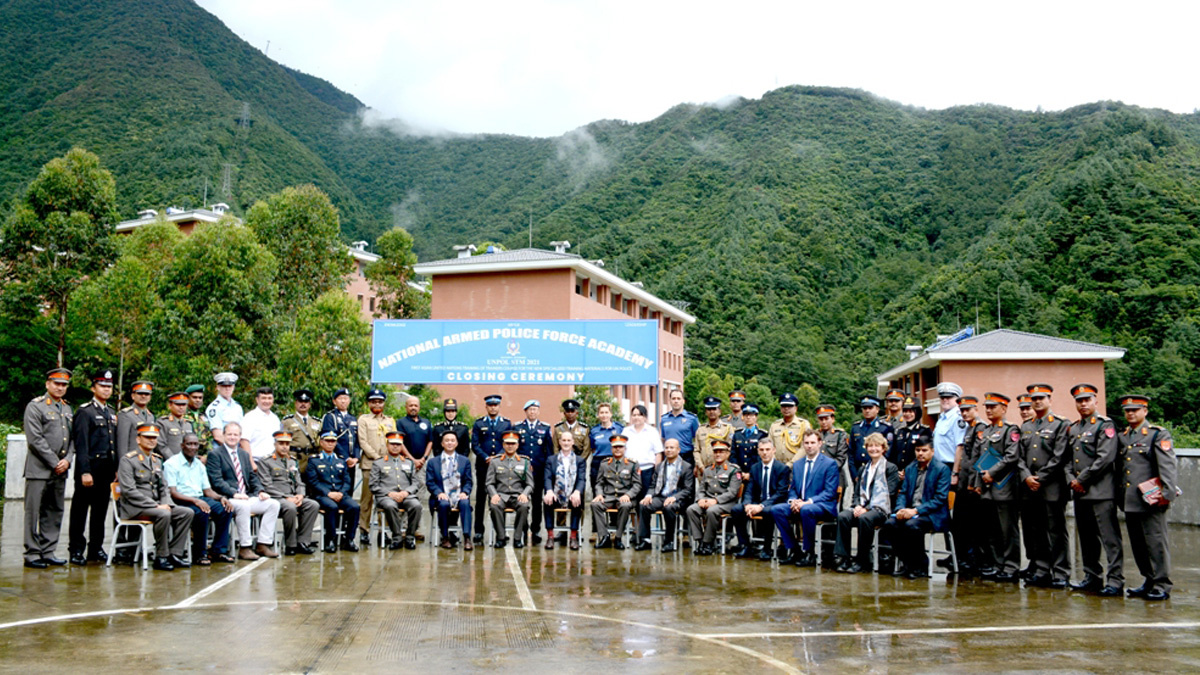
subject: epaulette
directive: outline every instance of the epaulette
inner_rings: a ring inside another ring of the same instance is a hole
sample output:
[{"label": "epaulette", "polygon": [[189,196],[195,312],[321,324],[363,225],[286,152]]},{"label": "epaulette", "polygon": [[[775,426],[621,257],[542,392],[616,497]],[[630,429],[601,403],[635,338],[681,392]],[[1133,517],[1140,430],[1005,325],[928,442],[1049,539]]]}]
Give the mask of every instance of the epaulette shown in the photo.
[{"label": "epaulette", "polygon": [[1160,426],[1151,424],[1150,426],[1149,424],[1150,429],[1154,430],[1155,431],[1166,431],[1165,427]]},{"label": "epaulette", "polygon": [[34,402],[42,402],[46,400],[46,395],[42,395],[38,396],[33,399]]},{"label": "epaulette", "polygon": [[295,417],[295,413],[290,413],[292,414],[285,415],[281,420],[281,421],[285,420],[294,419]]},{"label": "epaulette", "polygon": [[137,450],[136,450],[128,452],[125,456],[125,457],[132,458],[138,455],[139,454]]},{"label": "epaulette", "polygon": [[118,413],[122,413],[133,410],[133,406],[128,406],[118,411],[120,412]]}]

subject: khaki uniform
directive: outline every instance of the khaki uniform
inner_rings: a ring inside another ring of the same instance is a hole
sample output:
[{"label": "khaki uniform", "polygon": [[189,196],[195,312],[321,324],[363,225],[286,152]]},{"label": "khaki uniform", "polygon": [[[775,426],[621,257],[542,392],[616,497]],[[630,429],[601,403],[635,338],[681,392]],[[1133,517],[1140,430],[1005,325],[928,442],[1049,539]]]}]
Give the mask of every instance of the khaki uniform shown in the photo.
[{"label": "khaki uniform", "polygon": [[812,428],[806,419],[797,416],[793,418],[790,424],[785,425],[782,419],[774,421],[770,428],[770,436],[775,447],[777,459],[790,466],[796,456],[802,454],[802,443],[803,433]]},{"label": "khaki uniform", "polygon": [[158,418],[157,423],[161,433],[159,437],[156,452],[165,460],[182,451],[182,436],[188,433],[195,433],[195,428],[192,422],[185,417],[176,419],[169,415],[165,415]]},{"label": "khaki uniform", "polygon": [[305,497],[299,507],[286,499],[299,495],[304,497],[306,489],[301,479],[298,463],[292,458],[280,459],[273,455],[256,461],[257,467],[256,472],[262,485],[262,490],[279,502],[279,518],[283,521],[285,546],[293,548],[300,544],[309,545],[313,543],[312,534],[319,512],[319,505],[315,500]]},{"label": "khaki uniform", "polygon": [[[1169,544],[1167,533],[1166,511],[1177,496],[1177,466],[1172,437],[1168,430],[1145,421],[1136,428],[1129,427],[1119,435],[1120,453],[1124,471],[1123,496],[1130,546],[1140,573],[1145,577],[1143,590],[1167,593],[1171,590]],[[1151,506],[1144,501],[1138,485],[1157,477],[1161,483],[1162,495],[1169,501],[1164,505]]]},{"label": "khaki uniform", "polygon": [[[394,541],[401,537],[401,512],[406,516],[406,526],[403,533],[413,538],[419,526],[423,509],[417,495],[420,483],[415,461],[401,456],[392,457],[390,455],[373,463],[369,479],[369,484],[377,505],[384,513]],[[408,492],[407,497],[399,503],[387,495],[394,492]],[[360,419],[360,436],[363,423]]]},{"label": "khaki uniform", "polygon": [[697,466],[704,467],[710,466],[716,460],[712,451],[712,441],[717,440],[724,440],[732,446],[733,437],[736,430],[731,424],[719,420],[715,425],[708,425],[707,421],[697,429],[694,440],[694,456],[697,461]]},{"label": "khaki uniform", "polygon": [[[187,546],[194,513],[190,508],[175,505],[171,497],[162,472],[162,460],[155,454],[145,454],[140,448],[125,453],[119,461],[118,476],[120,494],[117,505],[120,518],[152,521],[157,556],[161,558],[171,554],[182,557]],[[170,505],[170,510],[159,509],[159,505]]]},{"label": "khaki uniform", "polygon": [[[486,490],[495,533],[498,539],[503,539],[505,509],[511,508],[515,511],[514,536],[523,539],[532,503],[531,499],[523,503],[518,501],[519,494],[530,498],[534,490],[535,477],[532,461],[523,455],[508,457],[502,455],[492,460],[488,465],[486,480]],[[500,503],[492,503],[491,497],[500,496]]]},{"label": "khaki uniform", "polygon": [[24,471],[25,485],[25,560],[32,561],[52,557],[59,540],[65,500],[65,486],[69,470],[59,473],[53,471],[60,460],[71,462],[74,450],[71,435],[73,416],[72,408],[63,401],[55,401],[44,394],[32,400],[25,408],[23,426],[28,445]]},{"label": "khaki uniform", "polygon": [[[591,502],[594,527],[599,538],[610,536],[606,510],[612,508],[618,511],[616,528],[618,537],[623,536],[631,512],[637,502],[642,486],[638,464],[624,457],[618,460],[614,457],[610,457],[601,463],[594,486],[594,491],[603,498],[601,502]],[[618,500],[623,494],[630,498],[629,503],[622,503]]]},{"label": "khaki uniform", "polygon": [[281,420],[281,428],[292,436],[290,448],[292,456],[297,462],[299,471],[303,474],[306,469],[308,458],[312,455],[320,452],[318,440],[321,428],[321,419],[310,415],[302,417],[294,413],[286,416]]},{"label": "khaki uniform", "polygon": [[591,454],[591,445],[588,441],[588,437],[589,429],[578,418],[574,424],[568,424],[565,420],[561,421],[554,426],[552,430],[552,442],[554,453],[560,452],[559,441],[559,435],[564,431],[570,431],[575,437],[574,453],[585,458],[589,458]]},{"label": "khaki uniform", "polygon": [[395,420],[389,416],[366,413],[357,418],[357,433],[358,443],[361,453],[358,464],[362,471],[363,481],[359,497],[360,511],[359,529],[364,536],[369,533],[374,502],[369,480],[373,461],[387,457],[386,434],[397,430]]},{"label": "khaki uniform", "polygon": [[741,469],[735,464],[726,461],[723,465],[712,465],[705,468],[698,482],[696,499],[715,499],[718,503],[706,509],[697,503],[691,504],[686,510],[692,542],[701,542],[706,545],[712,545],[719,529],[721,516],[730,513],[738,502],[742,485],[740,474]]}]

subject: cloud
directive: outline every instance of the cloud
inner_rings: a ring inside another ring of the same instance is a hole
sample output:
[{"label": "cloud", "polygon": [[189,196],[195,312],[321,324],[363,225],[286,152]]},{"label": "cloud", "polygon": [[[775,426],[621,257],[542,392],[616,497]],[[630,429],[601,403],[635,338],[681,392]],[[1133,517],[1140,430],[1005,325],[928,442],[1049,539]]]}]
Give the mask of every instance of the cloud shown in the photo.
[{"label": "cloud", "polygon": [[556,159],[566,170],[575,190],[579,190],[593,177],[606,171],[614,163],[607,150],[600,145],[592,134],[583,126],[567,133],[556,139]]},{"label": "cloud", "polygon": [[703,106],[714,108],[721,111],[727,110],[737,106],[747,100],[743,97],[738,95],[730,94],[720,98],[715,101],[704,103]]},{"label": "cloud", "polygon": [[358,129],[369,131],[385,130],[402,137],[457,138],[467,138],[473,135],[454,132],[443,128],[419,125],[394,117],[388,117],[380,111],[370,108],[363,108],[358,111]]},{"label": "cloud", "polygon": [[420,192],[415,188],[409,190],[405,197],[400,203],[392,205],[390,209],[393,215],[393,226],[403,228],[411,233],[418,222],[416,211],[421,199]]}]

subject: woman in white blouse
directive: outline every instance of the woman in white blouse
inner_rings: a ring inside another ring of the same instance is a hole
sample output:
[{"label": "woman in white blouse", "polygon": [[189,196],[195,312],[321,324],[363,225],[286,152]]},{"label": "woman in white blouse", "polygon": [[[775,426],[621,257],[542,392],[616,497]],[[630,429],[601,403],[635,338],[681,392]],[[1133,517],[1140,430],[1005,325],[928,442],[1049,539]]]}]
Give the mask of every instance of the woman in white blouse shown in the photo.
[{"label": "woman in white blouse", "polygon": [[663,458],[663,444],[661,436],[657,428],[647,422],[647,408],[641,404],[633,406],[630,415],[630,424],[624,428],[624,434],[628,439],[626,450],[626,457],[630,460],[638,463],[643,487],[642,494],[647,494],[653,479],[653,469]]}]

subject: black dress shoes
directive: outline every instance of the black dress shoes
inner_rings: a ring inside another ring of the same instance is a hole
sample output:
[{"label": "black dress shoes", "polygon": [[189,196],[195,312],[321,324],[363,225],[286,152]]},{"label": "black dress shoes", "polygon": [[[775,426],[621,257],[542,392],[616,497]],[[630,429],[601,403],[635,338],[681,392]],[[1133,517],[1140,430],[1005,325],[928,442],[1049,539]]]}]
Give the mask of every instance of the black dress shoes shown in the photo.
[{"label": "black dress shoes", "polygon": [[24,562],[24,566],[28,568],[39,569],[47,569],[50,565],[42,559],[32,560],[28,560],[27,558]]},{"label": "black dress shoes", "polygon": [[1098,592],[1102,590],[1103,584],[1099,578],[1093,577],[1089,577],[1079,582],[1070,584],[1070,588],[1073,590],[1083,592]]},{"label": "black dress shoes", "polygon": [[610,535],[604,535],[595,544],[594,548],[599,549],[604,549],[611,548],[613,545],[612,539]]},{"label": "black dress shoes", "polygon": [[1051,579],[1046,585],[1047,588],[1058,590],[1062,590],[1068,588],[1068,581],[1065,579]]},{"label": "black dress shoes", "polygon": [[1129,589],[1125,592],[1128,597],[1144,597],[1148,591],[1144,584],[1143,585],[1135,588]]},{"label": "black dress shoes", "polygon": [[497,539],[493,545],[493,547],[498,549],[503,548],[507,545],[508,539],[503,537]]},{"label": "black dress shoes", "polygon": [[815,554],[811,553],[804,553],[795,560],[794,565],[798,567],[817,567],[817,560]]},{"label": "black dress shoes", "polygon": [[637,541],[633,548],[636,551],[646,551],[652,549],[652,545],[650,541],[645,539]]},{"label": "black dress shoes", "polygon": [[107,554],[102,550],[98,550],[88,555],[87,559],[89,562],[93,562],[106,563],[108,559]]},{"label": "black dress shoes", "polygon": [[395,537],[387,546],[387,550],[400,550],[403,546],[403,540],[399,537]]},{"label": "black dress shoes", "polygon": [[1003,583],[1014,583],[1020,580],[1018,573],[998,572],[990,577],[991,580]]},{"label": "black dress shoes", "polygon": [[676,552],[677,548],[673,541],[668,541],[661,546],[660,553],[669,553]]},{"label": "black dress shoes", "polygon": [[416,548],[416,536],[406,536],[403,541],[403,545],[405,549],[412,550]]},{"label": "black dress shoes", "polygon": [[1050,575],[1043,573],[1039,574],[1034,574],[1024,577],[1027,586],[1032,587],[1049,587],[1051,580]]},{"label": "black dress shoes", "polygon": [[175,568],[169,557],[157,557],[152,565],[154,570],[169,571],[173,571]]},{"label": "black dress shoes", "polygon": [[1102,597],[1120,597],[1124,596],[1124,589],[1119,586],[1106,586],[1098,591],[1098,595]]},{"label": "black dress shoes", "polygon": [[332,542],[328,542],[323,548],[324,553],[336,553],[338,549],[336,543]]},{"label": "black dress shoes", "polygon": [[531,536],[531,540],[532,544],[538,544],[542,542],[543,538],[539,532],[534,532]]},{"label": "black dress shoes", "polygon": [[781,565],[795,564],[803,555],[798,549],[785,549],[785,552],[779,556],[778,560]]},{"label": "black dress shoes", "polygon": [[56,558],[52,556],[48,556],[42,559],[42,560],[49,565],[54,566],[62,566],[67,564],[67,560],[61,559]]},{"label": "black dress shoes", "polygon": [[513,548],[515,549],[523,549],[525,546],[524,537],[518,537],[514,539]]},{"label": "black dress shoes", "polygon": [[284,556],[294,556],[299,554],[299,547],[295,546],[285,546],[284,550],[283,552]]},{"label": "black dress shoes", "polygon": [[302,555],[313,555],[315,552],[315,547],[311,544],[300,544],[297,546],[298,552]]},{"label": "black dress shoes", "polygon": [[626,546],[622,538],[619,538],[613,541],[612,546],[615,550],[625,550]]},{"label": "black dress shoes", "polygon": [[189,568],[192,564],[189,562],[184,560],[179,556],[173,554],[168,557],[175,568]]},{"label": "black dress shoes", "polygon": [[85,566],[87,563],[87,558],[81,553],[75,553],[70,556],[69,561],[71,565],[76,566]]},{"label": "black dress shoes", "polygon": [[743,547],[742,549],[734,553],[735,558],[741,559],[757,558],[760,554],[760,550],[755,547]]},{"label": "black dress shoes", "polygon": [[763,548],[757,552],[757,560],[766,562],[769,561],[773,558],[773,552],[768,548]]},{"label": "black dress shoes", "polygon": [[341,548],[343,551],[354,552],[358,552],[360,549],[355,543],[352,538],[348,538],[342,541]]},{"label": "black dress shoes", "polygon": [[1168,592],[1153,590],[1145,593],[1143,597],[1147,601],[1164,601],[1170,598],[1170,593]]},{"label": "black dress shoes", "polygon": [[914,568],[909,570],[906,576],[909,579],[915,579],[928,578],[929,574],[927,570],[923,569]]}]

